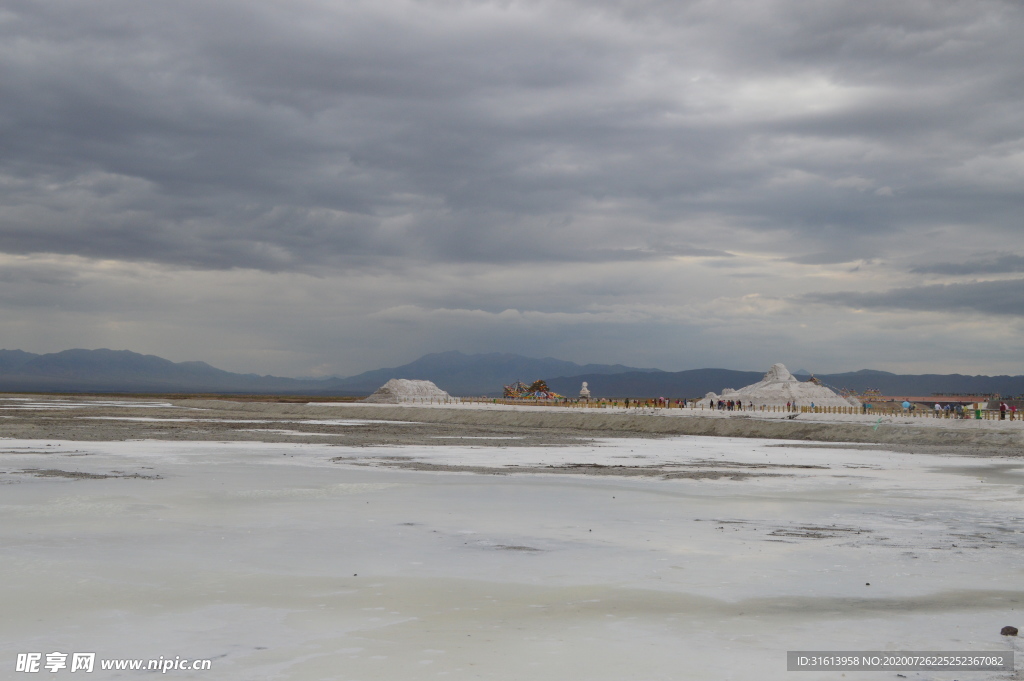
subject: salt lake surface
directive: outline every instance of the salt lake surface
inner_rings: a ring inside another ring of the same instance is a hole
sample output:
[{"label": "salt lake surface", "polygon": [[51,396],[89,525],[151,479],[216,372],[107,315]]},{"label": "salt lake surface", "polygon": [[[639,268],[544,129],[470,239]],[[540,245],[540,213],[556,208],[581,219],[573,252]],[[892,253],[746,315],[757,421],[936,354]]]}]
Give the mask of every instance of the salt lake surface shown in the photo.
[{"label": "salt lake surface", "polygon": [[[570,447],[473,446],[472,439],[423,447],[341,447],[306,443],[0,440],[0,661],[12,670],[17,652],[92,651],[100,658],[207,658],[212,672],[167,672],[175,678],[312,680],[317,679],[840,679],[840,673],[786,672],[786,650],[936,650],[1021,651],[1019,639],[999,636],[1001,626],[1024,622],[1024,464],[1020,459],[919,455],[749,439],[681,437],[662,439],[611,439]],[[911,679],[1019,679],[995,672],[904,672]],[[89,678],[134,678],[146,672],[96,672]],[[895,679],[895,672],[856,672],[858,679]]]}]

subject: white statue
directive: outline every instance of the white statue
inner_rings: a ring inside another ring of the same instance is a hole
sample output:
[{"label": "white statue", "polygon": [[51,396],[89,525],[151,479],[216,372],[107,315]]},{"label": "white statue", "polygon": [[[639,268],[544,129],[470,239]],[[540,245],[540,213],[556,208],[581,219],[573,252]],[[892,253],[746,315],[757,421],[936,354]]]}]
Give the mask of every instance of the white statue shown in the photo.
[{"label": "white statue", "polygon": [[590,392],[588,388],[588,384],[585,380],[582,384],[581,389],[579,393],[580,398],[589,399],[590,397]]}]

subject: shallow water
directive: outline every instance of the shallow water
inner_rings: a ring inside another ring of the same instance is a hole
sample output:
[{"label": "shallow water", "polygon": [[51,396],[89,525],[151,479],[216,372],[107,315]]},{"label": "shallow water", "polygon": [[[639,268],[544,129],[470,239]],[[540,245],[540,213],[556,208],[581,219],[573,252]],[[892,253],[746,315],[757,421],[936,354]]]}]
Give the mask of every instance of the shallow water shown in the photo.
[{"label": "shallow water", "polygon": [[[213,672],[168,672],[176,678],[258,679],[785,679],[787,650],[1005,650],[1018,642],[998,634],[1004,624],[1020,625],[1024,598],[1022,478],[1011,461],[911,455],[877,451],[771,447],[768,441],[689,437],[660,440],[611,440],[584,447],[350,447],[232,442],[73,442],[0,440],[0,662],[13,665],[17,652],[93,651],[101,658],[209,657]],[[506,467],[580,464],[741,469],[764,474],[737,480],[508,473]],[[491,468],[496,474],[421,472],[381,467],[394,459]],[[1006,679],[998,673],[907,672],[909,679]],[[37,475],[54,471],[134,477],[79,479]],[[859,673],[857,679],[895,679],[894,672]],[[838,674],[804,673],[799,679],[840,678]]]}]

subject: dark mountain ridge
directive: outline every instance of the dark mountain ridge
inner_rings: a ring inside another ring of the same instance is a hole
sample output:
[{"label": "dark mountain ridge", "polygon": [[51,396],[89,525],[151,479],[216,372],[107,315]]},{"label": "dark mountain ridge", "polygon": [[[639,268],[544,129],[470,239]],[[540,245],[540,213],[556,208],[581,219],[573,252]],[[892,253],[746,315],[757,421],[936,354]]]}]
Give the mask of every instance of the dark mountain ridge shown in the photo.
[{"label": "dark mountain ridge", "polygon": [[96,349],[74,349],[42,355],[15,350],[0,350],[0,390],[24,392],[203,392],[269,394],[368,395],[392,378],[431,380],[454,395],[501,394],[502,386],[519,379],[530,381],[549,375],[588,373],[599,375],[624,371],[642,373],[660,371],[615,365],[579,364],[551,358],[538,359],[499,353],[468,355],[456,351],[430,354],[403,366],[374,370],[348,378],[300,379],[223,371],[200,361],[174,362],[152,355],[145,355],[126,350]]},{"label": "dark mountain ridge", "polygon": [[469,355],[456,351],[429,354],[403,366],[375,370],[338,380],[338,386],[352,391],[370,393],[392,378],[430,380],[449,393],[457,395],[500,395],[503,386],[521,380],[527,383],[550,376],[603,375],[631,372],[643,375],[663,372],[657,369],[640,369],[619,365],[580,364],[552,358],[537,359],[511,354],[493,353]]},{"label": "dark mountain ridge", "polygon": [[[370,371],[346,378],[304,379],[227,372],[200,361],[173,362],[160,357],[123,350],[95,350],[76,349],[40,355],[19,350],[0,350],[0,391],[33,392],[105,392],[348,395],[367,395],[392,378],[430,380],[454,395],[500,396],[503,386],[519,379],[528,383],[543,377],[552,390],[568,396],[578,395],[582,381],[587,381],[593,397],[643,397],[696,398],[712,391],[719,393],[725,388],[740,388],[760,380],[763,373],[722,369],[701,369],[673,372],[616,365],[580,364],[552,358],[532,358],[503,353],[466,354],[455,351],[428,354],[406,365]],[[903,375],[873,370],[817,376],[829,387],[859,391],[876,389],[887,395],[978,394],[997,393],[1004,396],[1024,394],[1024,376],[968,376],[957,374]]]},{"label": "dark mountain ridge", "polygon": [[60,352],[38,355],[16,351],[0,350],[0,390],[13,391],[78,392],[217,392],[302,392],[312,387],[324,389],[319,383],[279,377],[232,373],[215,368],[204,362],[174,362],[152,355],[145,355],[125,350],[99,349],[95,350],[73,349]]},{"label": "dark mountain ridge", "polygon": [[4,349],[0,351],[0,373],[12,371],[23,365],[29,361],[41,355],[25,352],[21,350],[6,350]]}]

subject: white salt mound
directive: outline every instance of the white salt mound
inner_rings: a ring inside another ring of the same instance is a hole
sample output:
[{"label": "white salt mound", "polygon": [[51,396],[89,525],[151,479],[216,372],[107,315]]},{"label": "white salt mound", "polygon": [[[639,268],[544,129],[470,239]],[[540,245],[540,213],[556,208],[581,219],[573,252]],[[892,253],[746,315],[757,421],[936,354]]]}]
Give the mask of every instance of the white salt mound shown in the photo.
[{"label": "white salt mound", "polygon": [[448,393],[437,387],[433,382],[426,380],[391,379],[362,402],[375,403],[389,403],[394,404],[406,402],[428,402],[432,400],[442,400],[451,397]]},{"label": "white salt mound", "polygon": [[[745,404],[775,406],[784,406],[788,403],[803,406],[837,407],[859,406],[859,402],[852,398],[844,398],[825,386],[811,381],[801,382],[792,375],[783,364],[778,363],[773,365],[760,382],[745,387],[739,390],[723,389],[721,396],[726,399],[739,400]],[[720,399],[713,393],[707,393],[700,403],[709,406],[711,401]]]}]

